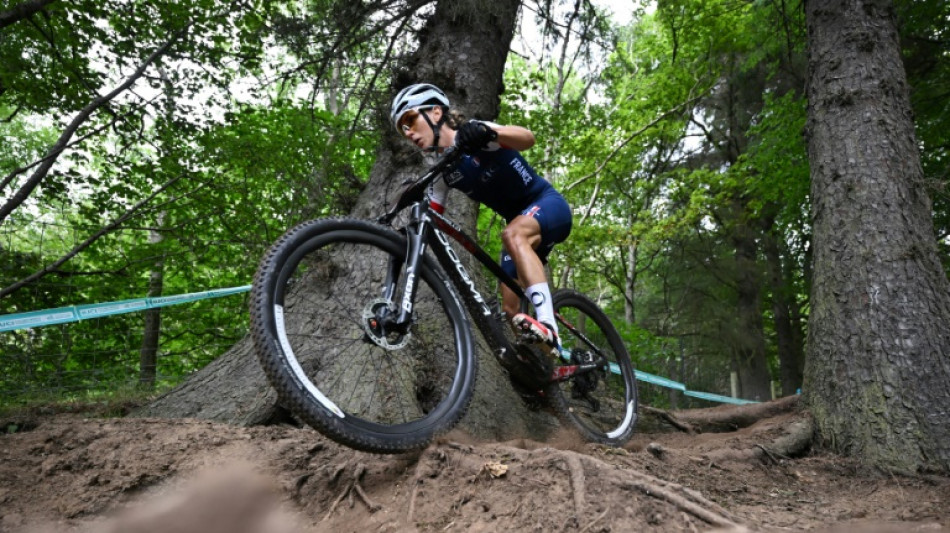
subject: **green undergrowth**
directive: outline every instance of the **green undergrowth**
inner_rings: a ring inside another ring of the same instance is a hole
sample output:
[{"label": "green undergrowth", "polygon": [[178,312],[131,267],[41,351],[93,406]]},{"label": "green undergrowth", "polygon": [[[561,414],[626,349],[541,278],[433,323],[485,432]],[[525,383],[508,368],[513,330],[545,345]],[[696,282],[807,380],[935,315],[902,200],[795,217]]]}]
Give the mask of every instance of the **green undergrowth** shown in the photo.
[{"label": "green undergrowth", "polygon": [[28,430],[36,426],[38,419],[59,414],[78,414],[93,418],[122,418],[137,408],[146,404],[162,393],[170,389],[172,384],[159,389],[149,390],[134,386],[125,387],[114,390],[91,392],[71,397],[64,397],[60,395],[36,395],[26,398],[5,398],[0,401],[0,433],[8,434]]}]

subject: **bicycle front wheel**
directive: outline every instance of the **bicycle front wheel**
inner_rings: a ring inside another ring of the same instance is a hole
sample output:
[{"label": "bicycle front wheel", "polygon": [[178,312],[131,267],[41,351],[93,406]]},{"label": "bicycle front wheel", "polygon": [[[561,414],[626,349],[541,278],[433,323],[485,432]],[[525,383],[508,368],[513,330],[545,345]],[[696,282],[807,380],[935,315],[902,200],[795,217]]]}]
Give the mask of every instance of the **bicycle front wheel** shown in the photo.
[{"label": "bicycle front wheel", "polygon": [[285,407],[326,436],[355,449],[381,453],[394,453],[424,446],[438,434],[451,428],[463,415],[472,397],[476,367],[471,331],[456,294],[431,260],[424,261],[416,275],[418,288],[410,324],[397,325],[386,321],[405,300],[393,291],[403,285],[406,240],[400,234],[370,222],[347,219],[328,219],[307,222],[289,231],[265,255],[256,274],[251,295],[251,332],[260,362]]},{"label": "bicycle front wheel", "polygon": [[596,369],[562,380],[556,380],[549,385],[547,392],[555,409],[562,419],[574,425],[587,440],[618,447],[628,441],[633,434],[637,419],[637,393],[635,377],[629,355],[620,336],[608,318],[592,300],[576,291],[561,288],[552,295],[563,352],[564,365],[597,365]]}]

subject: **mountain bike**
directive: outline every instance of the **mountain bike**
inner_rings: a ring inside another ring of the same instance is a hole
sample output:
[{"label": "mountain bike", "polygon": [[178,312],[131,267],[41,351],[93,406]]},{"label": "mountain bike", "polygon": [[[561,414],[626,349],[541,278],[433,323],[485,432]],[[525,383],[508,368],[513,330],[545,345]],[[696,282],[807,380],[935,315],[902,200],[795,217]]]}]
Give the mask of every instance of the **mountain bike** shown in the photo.
[{"label": "mountain bike", "polygon": [[[259,361],[284,407],[327,437],[355,449],[379,453],[396,453],[426,446],[436,436],[454,427],[465,413],[473,396],[477,367],[473,322],[518,391],[529,401],[545,402],[590,441],[618,447],[632,436],[637,420],[637,393],[633,366],[621,337],[602,310],[589,298],[574,290],[555,290],[552,296],[562,344],[560,357],[547,356],[514,331],[496,299],[483,297],[449,240],[453,240],[521,298],[522,311],[530,308],[522,287],[450,219],[430,208],[427,193],[430,184],[450,173],[461,152],[449,149],[437,163],[407,185],[392,209],[375,220],[336,218],[311,220],[289,230],[265,254],[254,277],[250,301],[251,333]],[[406,223],[394,225],[398,217]]]}]

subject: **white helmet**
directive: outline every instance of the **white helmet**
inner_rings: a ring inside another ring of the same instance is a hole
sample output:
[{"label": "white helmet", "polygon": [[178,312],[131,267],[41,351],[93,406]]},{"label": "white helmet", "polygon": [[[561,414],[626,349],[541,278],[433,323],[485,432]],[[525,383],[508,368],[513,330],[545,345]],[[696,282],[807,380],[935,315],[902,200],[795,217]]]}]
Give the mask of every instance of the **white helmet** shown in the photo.
[{"label": "white helmet", "polygon": [[403,115],[409,110],[415,108],[430,108],[438,105],[449,107],[450,103],[444,92],[436,86],[425,83],[421,83],[408,86],[401,90],[396,96],[393,101],[391,111],[391,116],[392,124],[398,129],[398,124]]}]

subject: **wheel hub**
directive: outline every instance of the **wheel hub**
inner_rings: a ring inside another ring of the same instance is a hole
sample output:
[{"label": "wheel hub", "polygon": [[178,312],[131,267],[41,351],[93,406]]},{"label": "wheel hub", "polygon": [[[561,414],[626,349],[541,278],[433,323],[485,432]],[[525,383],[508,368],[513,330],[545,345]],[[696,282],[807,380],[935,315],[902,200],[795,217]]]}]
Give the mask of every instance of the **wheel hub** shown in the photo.
[{"label": "wheel hub", "polygon": [[361,323],[365,334],[365,339],[387,350],[399,350],[407,345],[412,335],[408,332],[396,331],[392,319],[394,313],[392,302],[385,299],[378,299],[369,303],[363,310]]}]

